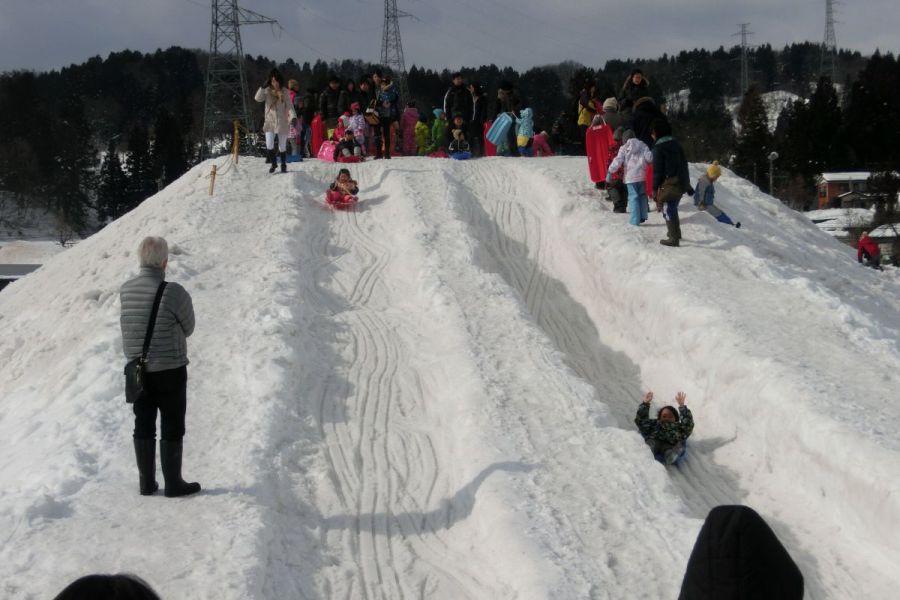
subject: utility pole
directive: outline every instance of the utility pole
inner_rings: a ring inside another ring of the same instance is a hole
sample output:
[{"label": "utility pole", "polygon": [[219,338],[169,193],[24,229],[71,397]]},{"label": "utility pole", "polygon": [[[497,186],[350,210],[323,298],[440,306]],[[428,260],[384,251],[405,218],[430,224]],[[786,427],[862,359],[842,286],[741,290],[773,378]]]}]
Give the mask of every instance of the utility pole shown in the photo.
[{"label": "utility pole", "polygon": [[[246,133],[253,131],[249,102],[248,89],[243,64],[243,53],[240,32],[240,25],[257,24],[278,24],[275,20],[238,6],[237,0],[211,0],[212,19],[203,126],[201,141],[201,159],[211,155],[210,140],[233,132],[236,120]],[[225,150],[230,152],[231,144],[226,144]]]},{"label": "utility pole", "polygon": [[749,88],[749,73],[748,52],[749,48],[748,43],[748,36],[754,33],[747,30],[749,23],[744,23],[739,25],[741,31],[735,35],[740,35],[742,51],[741,56],[741,95],[745,94]]},{"label": "utility pole", "polygon": [[406,77],[406,69],[398,18],[414,16],[406,12],[398,10],[396,0],[385,0],[383,36],[381,50],[381,65],[390,68],[398,79],[401,107],[408,98],[408,87]]},{"label": "utility pole", "polygon": [[826,20],[825,35],[822,49],[820,69],[820,77],[826,75],[831,78],[832,85],[836,84],[837,68],[837,50],[834,15],[833,10],[834,0],[826,0]]}]

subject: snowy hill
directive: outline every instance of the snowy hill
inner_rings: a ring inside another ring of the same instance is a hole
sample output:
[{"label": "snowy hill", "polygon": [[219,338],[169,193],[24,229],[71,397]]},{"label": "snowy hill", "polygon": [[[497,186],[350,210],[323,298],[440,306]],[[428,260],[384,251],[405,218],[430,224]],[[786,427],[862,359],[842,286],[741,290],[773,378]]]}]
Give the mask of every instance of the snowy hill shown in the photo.
[{"label": "snowy hill", "polygon": [[[214,197],[207,196],[209,163],[202,164],[135,210],[0,292],[0,547],[0,591],[7,598],[48,598],[85,573],[128,571],[146,577],[165,598],[387,598],[496,599],[675,598],[695,536],[710,506],[726,503],[750,504],[768,520],[803,570],[809,598],[891,598],[900,582],[900,459],[900,283],[895,269],[880,273],[857,266],[854,252],[730,172],[720,180],[717,203],[745,226],[736,231],[683,203],[683,248],[669,250],[656,243],[666,230],[656,212],[642,228],[631,227],[592,189],[583,158],[477,160],[397,159],[356,166],[363,202],[354,213],[330,213],[319,200],[336,167],[314,161],[292,166],[289,175],[268,176],[260,159],[246,159],[219,179]],[[117,287],[137,270],[135,248],[144,235],[163,235],[171,244],[169,276],[193,294],[198,326],[191,339],[184,474],[203,483],[203,494],[192,498],[139,497],[131,441],[132,416],[123,399]],[[683,388],[697,423],[685,465],[667,470],[653,460],[631,421],[646,389],[656,391],[655,409]]]}]

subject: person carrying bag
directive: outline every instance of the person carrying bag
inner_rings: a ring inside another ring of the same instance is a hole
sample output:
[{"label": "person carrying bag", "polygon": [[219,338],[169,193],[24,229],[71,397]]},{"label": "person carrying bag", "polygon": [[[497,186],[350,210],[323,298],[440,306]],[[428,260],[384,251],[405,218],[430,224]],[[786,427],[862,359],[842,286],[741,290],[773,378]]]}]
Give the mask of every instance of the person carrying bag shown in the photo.
[{"label": "person carrying bag", "polygon": [[167,282],[163,281],[159,286],[155,298],[150,317],[145,337],[141,356],[128,362],[124,368],[125,379],[126,403],[132,404],[142,396],[144,392],[144,382],[147,357],[161,299]]},{"label": "person carrying bag", "polygon": [[156,478],[156,426],[158,414],[160,423],[160,461],[165,482],[165,496],[170,497],[183,496],[200,492],[200,483],[183,481],[181,473],[187,399],[187,338],[194,332],[195,320],[191,295],[177,282],[165,282],[165,273],[168,262],[168,245],[162,237],[146,237],[139,246],[140,273],[120,287],[120,321],[123,349],[126,359],[126,401],[130,403],[135,417],[133,439],[139,478],[139,494],[152,496],[159,488]]}]

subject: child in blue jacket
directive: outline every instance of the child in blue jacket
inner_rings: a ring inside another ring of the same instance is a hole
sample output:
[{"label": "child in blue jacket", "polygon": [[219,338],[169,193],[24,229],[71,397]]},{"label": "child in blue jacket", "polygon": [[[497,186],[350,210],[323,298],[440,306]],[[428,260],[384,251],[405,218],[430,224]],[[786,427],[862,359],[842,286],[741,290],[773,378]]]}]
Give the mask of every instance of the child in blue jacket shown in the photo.
[{"label": "child in blue jacket", "polygon": [[706,174],[700,176],[695,189],[694,199],[694,203],[698,210],[707,212],[722,223],[740,228],[741,222],[734,223],[727,214],[726,214],[714,204],[715,191],[714,182],[721,176],[721,168],[716,160],[707,169]]}]

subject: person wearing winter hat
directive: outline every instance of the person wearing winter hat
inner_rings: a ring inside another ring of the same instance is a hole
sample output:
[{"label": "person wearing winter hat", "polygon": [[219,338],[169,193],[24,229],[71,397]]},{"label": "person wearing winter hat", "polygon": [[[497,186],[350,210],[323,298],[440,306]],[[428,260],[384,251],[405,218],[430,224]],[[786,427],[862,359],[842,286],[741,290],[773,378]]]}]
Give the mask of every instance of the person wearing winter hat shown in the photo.
[{"label": "person wearing winter hat", "polygon": [[680,391],[676,394],[675,399],[678,406],[677,410],[671,406],[666,406],[660,409],[657,414],[657,419],[650,419],[649,414],[650,405],[654,396],[650,390],[645,396],[636,413],[635,422],[641,435],[653,453],[654,458],[665,465],[672,465],[677,463],[684,455],[686,451],[686,441],[693,431],[694,423],[691,411],[685,406],[686,394]]},{"label": "person wearing winter hat", "polygon": [[698,210],[707,212],[720,222],[740,229],[741,223],[732,221],[729,216],[714,204],[715,194],[715,188],[714,183],[721,175],[721,168],[717,160],[707,167],[706,173],[699,177],[695,188],[694,199],[694,204]]},{"label": "person wearing winter hat", "polygon": [[624,118],[618,110],[619,106],[615,97],[609,97],[603,102],[602,109],[602,115],[597,115],[602,118],[603,123],[609,126],[612,131],[614,131],[622,125]]}]

